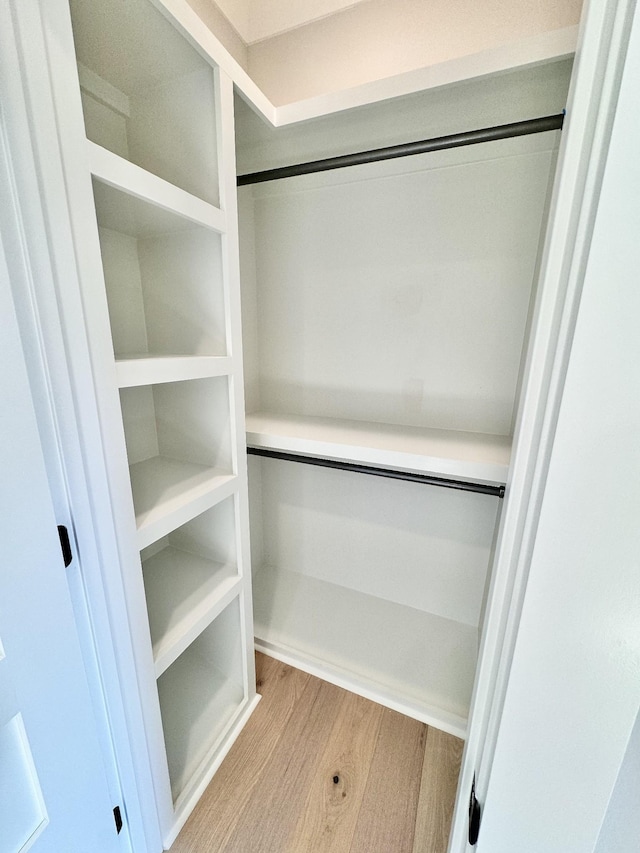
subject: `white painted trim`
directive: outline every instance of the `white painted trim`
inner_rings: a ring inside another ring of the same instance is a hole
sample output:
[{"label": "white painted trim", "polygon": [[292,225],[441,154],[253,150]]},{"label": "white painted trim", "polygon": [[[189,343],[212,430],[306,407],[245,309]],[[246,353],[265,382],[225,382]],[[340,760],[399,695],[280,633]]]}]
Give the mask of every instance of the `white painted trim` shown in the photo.
[{"label": "white painted trim", "polygon": [[283,644],[266,641],[256,637],[254,646],[257,651],[351,692],[412,718],[465,740],[467,729],[467,719],[435,707],[429,711],[421,704],[415,704],[408,700],[398,700],[395,694],[388,691],[335,666],[330,665],[319,659]]},{"label": "white painted trim", "polygon": [[[116,414],[120,408],[117,389],[96,386],[94,374],[114,372],[112,349],[110,345],[104,284],[83,121],[67,0],[28,0],[40,7],[48,47],[36,59],[42,66],[42,56],[47,55],[50,93],[43,108],[34,111],[34,143],[43,146],[42,162],[60,173],[55,186],[43,187],[52,246],[57,261],[58,303],[65,344],[66,369],[70,374],[78,439],[77,449],[82,461],[82,475],[89,495],[92,529],[100,562],[107,603],[108,628],[115,651],[126,726],[120,748],[130,745],[136,793],[131,792],[132,804],[139,798],[141,821],[133,848],[157,852],[162,840],[156,803],[172,801],[165,762],[158,768],[158,745],[154,740],[161,728],[160,711],[147,699],[157,691],[147,624],[129,615],[144,612],[144,588],[131,556],[136,550],[126,459],[120,450],[122,437]],[[112,509],[111,490],[124,498],[118,503],[120,516]],[[80,278],[92,285],[90,297],[80,287]],[[45,109],[54,114],[43,128]],[[20,2],[20,13],[28,4]]]},{"label": "white painted trim", "polygon": [[233,79],[222,69],[215,71],[216,102],[218,106],[218,147],[221,203],[227,219],[227,229],[222,242],[223,272],[225,290],[227,349],[234,361],[235,372],[229,383],[232,454],[240,487],[235,494],[236,548],[239,575],[242,579],[243,593],[240,598],[241,632],[244,644],[243,675],[251,699],[256,690],[255,661],[253,650],[253,610],[249,523],[248,478],[247,468],[241,309],[235,143]]},{"label": "white painted trim", "polygon": [[536,530],[579,299],[585,258],[589,246],[617,94],[620,65],[625,49],[622,24],[635,0],[609,0],[589,3],[576,56],[576,68],[568,100],[568,112],[561,147],[540,276],[539,294],[514,444],[511,471],[500,528],[486,620],[470,714],[469,735],[463,761],[449,847],[450,853],[467,851],[468,798],[474,773],[479,800],[486,793],[527,580],[528,562]]},{"label": "white painted trim", "polygon": [[[29,204],[29,221],[23,221],[31,262],[37,265],[38,275],[33,292],[29,295],[45,373],[52,426],[40,425],[43,430],[53,430],[70,513],[67,524],[74,533],[80,554],[87,609],[95,645],[88,653],[96,656],[112,737],[112,748],[117,764],[132,848],[138,851],[157,851],[160,841],[151,776],[149,771],[143,715],[139,703],[134,653],[128,632],[120,629],[128,623],[120,574],[110,571],[119,559],[103,520],[108,500],[103,476],[88,477],[87,460],[95,473],[103,461],[100,442],[81,442],[81,431],[92,437],[99,436],[87,343],[83,330],[82,309],[73,283],[78,281],[65,179],[52,91],[52,66],[78,80],[74,61],[68,63],[70,56],[60,35],[71,31],[68,4],[62,0],[11,0],[20,64],[19,72],[24,93],[24,105],[3,104],[18,136],[16,164],[28,157],[39,206],[26,201],[34,196],[26,179],[16,185],[22,203]],[[67,109],[77,107],[77,116],[82,123],[82,110],[63,85]],[[18,116],[26,106],[25,126],[19,129]],[[74,333],[65,344],[65,331],[71,323]],[[82,144],[76,151],[82,161],[86,151]],[[42,233],[47,233],[48,243],[42,241]]]}]

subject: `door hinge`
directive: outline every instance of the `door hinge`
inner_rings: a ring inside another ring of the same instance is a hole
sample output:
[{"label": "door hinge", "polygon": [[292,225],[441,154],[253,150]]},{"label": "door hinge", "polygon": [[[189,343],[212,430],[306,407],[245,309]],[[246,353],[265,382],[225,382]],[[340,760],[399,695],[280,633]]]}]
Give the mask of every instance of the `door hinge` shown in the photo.
[{"label": "door hinge", "polygon": [[117,834],[120,834],[123,826],[123,821],[120,806],[116,806],[113,810],[114,820],[116,828]]},{"label": "door hinge", "polygon": [[60,542],[65,567],[68,567],[72,561],[73,557],[68,530],[66,526],[60,525],[57,526]]},{"label": "door hinge", "polygon": [[475,788],[475,775],[474,775],[469,803],[469,823],[468,842],[472,846],[477,844],[479,834],[481,819],[481,806],[476,797]]}]

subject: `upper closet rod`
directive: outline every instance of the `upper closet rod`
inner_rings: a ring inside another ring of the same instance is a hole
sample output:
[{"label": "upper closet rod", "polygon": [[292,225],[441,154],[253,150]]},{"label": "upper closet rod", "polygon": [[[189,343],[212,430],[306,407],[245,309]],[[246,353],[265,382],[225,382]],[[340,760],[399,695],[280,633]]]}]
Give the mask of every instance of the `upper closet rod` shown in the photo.
[{"label": "upper closet rod", "polygon": [[565,113],[554,115],[429,139],[344,155],[238,176],[236,185],[241,186],[268,181],[369,163],[440,150],[508,138],[562,129]]}]

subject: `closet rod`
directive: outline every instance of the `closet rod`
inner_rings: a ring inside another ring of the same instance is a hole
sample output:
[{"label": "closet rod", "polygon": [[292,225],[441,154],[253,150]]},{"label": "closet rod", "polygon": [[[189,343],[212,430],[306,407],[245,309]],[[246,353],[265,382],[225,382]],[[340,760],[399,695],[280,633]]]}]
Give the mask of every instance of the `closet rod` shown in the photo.
[{"label": "closet rod", "polygon": [[430,475],[376,467],[298,454],[294,454],[262,448],[247,447],[247,453],[251,455],[330,468],[371,475],[414,482],[489,495],[504,498],[505,486],[476,483],[438,477]]},{"label": "closet rod", "polygon": [[237,185],[241,186],[291,177],[380,161],[508,138],[562,129],[565,113],[543,117],[418,141],[344,155],[241,175],[237,179]]}]

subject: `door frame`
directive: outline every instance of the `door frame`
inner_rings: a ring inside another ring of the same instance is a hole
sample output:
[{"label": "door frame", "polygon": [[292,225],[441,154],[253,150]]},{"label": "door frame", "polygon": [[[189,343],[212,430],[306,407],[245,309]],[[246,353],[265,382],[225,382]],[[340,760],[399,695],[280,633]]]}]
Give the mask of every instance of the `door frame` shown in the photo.
[{"label": "door frame", "polygon": [[635,0],[586,0],[582,18],[539,274],[537,300],[514,439],[510,472],[499,530],[478,665],[449,844],[449,853],[465,853],[471,849],[468,843],[469,799],[475,779],[475,795],[482,804],[487,792],[526,588],[529,568],[545,486],[577,316],[585,270],[620,85]]},{"label": "door frame", "polygon": [[70,533],[79,568],[69,585],[111,790],[121,807],[132,850],[138,853],[158,853],[162,845],[146,740],[147,736],[139,696],[139,683],[110,504],[97,403],[79,285],[76,244],[60,145],[59,126],[53,94],[54,66],[68,45],[71,29],[68,6],[64,0],[0,0],[9,6],[14,32],[0,33],[0,45],[10,57],[0,121],[13,191],[16,229],[20,234],[25,277],[14,297],[46,463],[57,515]]}]

